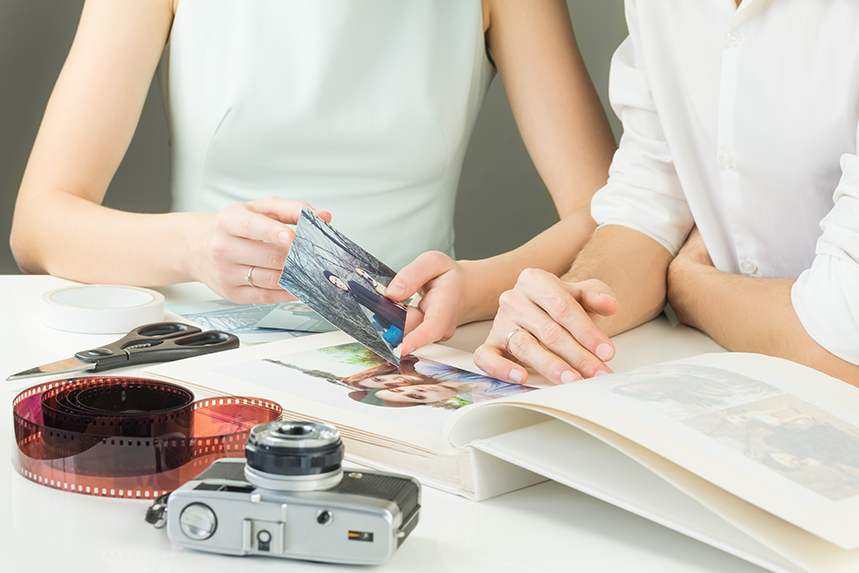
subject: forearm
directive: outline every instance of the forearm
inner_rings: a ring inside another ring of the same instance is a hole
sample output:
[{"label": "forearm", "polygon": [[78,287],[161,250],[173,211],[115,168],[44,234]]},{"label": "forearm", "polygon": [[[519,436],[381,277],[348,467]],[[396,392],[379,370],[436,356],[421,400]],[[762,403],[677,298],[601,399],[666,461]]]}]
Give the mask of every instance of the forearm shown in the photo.
[{"label": "forearm", "polygon": [[481,261],[462,261],[467,277],[464,322],[492,318],[498,310],[498,296],[514,286],[521,272],[527,268],[538,268],[558,275],[566,271],[593,232],[595,225],[590,215],[590,204],[593,194],[606,183],[609,165],[616,146],[606,118],[577,46],[565,3],[560,0],[532,4],[508,0],[493,0],[489,2],[487,41],[499,70],[520,132],[535,166],[552,197],[561,219],[558,223],[515,250]]},{"label": "forearm", "polygon": [[72,48],[51,95],[19,190],[10,242],[16,259],[24,272],[46,272],[83,281],[126,282],[155,285],[187,278],[177,267],[182,258],[181,226],[171,217],[121,213],[99,206],[132,138],[153,76],[171,27],[173,15],[171,0],[144,2],[114,2],[110,0],[87,0]]},{"label": "forearm", "polygon": [[783,358],[804,364],[855,385],[859,385],[859,367],[843,360],[828,352],[809,336],[793,309],[791,298],[791,288],[794,281],[789,279],[764,279],[744,277],[723,272],[709,265],[698,263],[680,255],[672,264],[668,275],[669,299],[680,321],[703,331],[724,347],[732,351],[760,353]]},{"label": "forearm", "polygon": [[520,133],[536,168],[550,193],[562,219],[584,208],[589,209],[591,197],[595,191],[605,185],[616,145],[606,117],[577,45],[566,4],[561,0],[533,3],[514,0],[494,0],[487,40],[494,56]]},{"label": "forearm", "polygon": [[589,209],[584,208],[568,216],[515,250],[490,258],[474,261],[460,261],[466,273],[466,295],[468,299],[464,306],[466,312],[462,323],[491,319],[497,313],[499,296],[505,291],[513,288],[520,273],[527,268],[539,268],[558,275],[566,271],[576,256],[590,237],[596,226],[590,216]]},{"label": "forearm", "polygon": [[561,277],[564,281],[575,282],[598,278],[613,290],[620,308],[614,315],[602,319],[599,325],[603,332],[611,336],[639,325],[659,315],[664,309],[666,302],[666,277],[671,255],[662,245],[643,233],[623,226],[608,225],[598,229],[583,250],[567,274]]},{"label": "forearm", "polygon": [[22,194],[16,206],[11,239],[13,253],[21,269],[28,273],[45,273],[82,282],[154,286],[195,280],[190,245],[194,243],[190,234],[207,228],[199,219],[209,215],[193,213],[173,214],[137,214],[113,210],[61,191],[43,191],[38,193]]}]

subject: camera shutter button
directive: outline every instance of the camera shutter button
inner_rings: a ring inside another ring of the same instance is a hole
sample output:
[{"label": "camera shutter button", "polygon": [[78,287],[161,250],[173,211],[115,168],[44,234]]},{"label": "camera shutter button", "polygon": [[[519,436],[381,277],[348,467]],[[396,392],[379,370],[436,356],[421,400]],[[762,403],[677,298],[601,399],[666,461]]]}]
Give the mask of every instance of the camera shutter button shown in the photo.
[{"label": "camera shutter button", "polygon": [[214,533],[217,526],[217,519],[213,511],[206,505],[199,503],[194,503],[185,507],[179,517],[180,525],[181,529],[186,536],[195,540],[204,540],[210,537]]}]

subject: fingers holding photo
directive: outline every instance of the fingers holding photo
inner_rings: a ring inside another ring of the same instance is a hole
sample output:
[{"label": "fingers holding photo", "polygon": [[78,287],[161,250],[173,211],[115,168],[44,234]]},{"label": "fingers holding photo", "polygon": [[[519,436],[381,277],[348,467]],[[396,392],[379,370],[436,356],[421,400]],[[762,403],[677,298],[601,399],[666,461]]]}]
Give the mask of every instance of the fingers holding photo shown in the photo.
[{"label": "fingers holding photo", "polygon": [[[294,296],[285,291],[278,285],[283,265],[295,236],[294,230],[287,225],[296,222],[305,203],[271,197],[243,203],[231,204],[215,214],[206,214],[208,221],[205,233],[197,239],[196,276],[214,291],[228,300],[241,304],[258,303],[276,303],[296,300]],[[330,213],[319,211],[321,217],[330,219]]]},{"label": "fingers holding photo", "polygon": [[[245,203],[237,203],[227,206],[216,214],[213,223],[215,230],[229,235],[288,247],[295,238],[295,233],[289,226],[297,223],[302,209],[310,206],[303,202],[271,196]],[[331,219],[331,214],[325,211],[310,209],[328,223]]]},{"label": "fingers holding photo", "polygon": [[397,300],[404,300],[418,292],[421,296],[415,312],[411,312],[407,324],[407,334],[403,344],[403,353],[408,354],[431,343],[450,338],[461,320],[461,314],[464,303],[464,288],[465,282],[463,265],[440,252],[432,251],[420,255],[413,262],[402,269],[393,279],[387,290],[388,296]]}]

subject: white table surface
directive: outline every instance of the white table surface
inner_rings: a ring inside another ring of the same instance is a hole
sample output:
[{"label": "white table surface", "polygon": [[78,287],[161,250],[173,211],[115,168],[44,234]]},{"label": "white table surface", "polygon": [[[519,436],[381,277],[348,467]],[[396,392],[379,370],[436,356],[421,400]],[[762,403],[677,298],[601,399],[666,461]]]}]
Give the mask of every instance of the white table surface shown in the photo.
[{"label": "white table surface", "polygon": [[[683,572],[762,572],[760,568],[564,486],[548,482],[479,503],[424,487],[421,522],[388,564],[373,569],[388,572],[452,572],[487,573],[564,571]],[[236,567],[248,572],[282,571],[323,573],[354,568],[271,558],[238,558],[179,549],[171,545],[164,532],[144,522],[147,501],[102,498],[59,491],[30,482],[14,472],[10,459],[14,446],[11,405],[14,395],[38,381],[2,382],[5,423],[0,424],[0,561],[3,571],[103,572],[132,573],[226,573]],[[47,276],[0,276],[0,318],[0,377],[73,355],[75,351],[99,346],[119,338],[115,335],[79,335],[50,330],[39,322],[40,294],[70,283]],[[722,349],[703,334],[682,326],[674,327],[663,317],[614,338],[618,356],[611,364],[615,371]],[[158,289],[172,302],[217,298],[201,285],[180,285]],[[488,323],[464,326],[447,345],[472,351],[488,330]],[[140,368],[113,371],[125,375],[139,375]]]}]

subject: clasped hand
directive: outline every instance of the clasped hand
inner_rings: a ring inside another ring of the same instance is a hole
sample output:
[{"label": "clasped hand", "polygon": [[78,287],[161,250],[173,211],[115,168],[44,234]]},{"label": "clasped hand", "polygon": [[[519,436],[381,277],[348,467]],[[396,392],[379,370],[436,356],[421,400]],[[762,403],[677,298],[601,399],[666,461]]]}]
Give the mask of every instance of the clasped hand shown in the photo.
[{"label": "clasped hand", "polygon": [[514,288],[503,293],[499,300],[500,308],[486,342],[476,350],[474,360],[476,365],[495,378],[515,383],[526,383],[529,374],[523,365],[532,367],[551,382],[560,384],[613,372],[605,363],[614,357],[615,349],[609,338],[599,327],[600,321],[618,311],[619,305],[612,290],[603,282],[593,279],[577,282],[560,279],[550,273],[535,269],[527,269],[521,273]]}]

